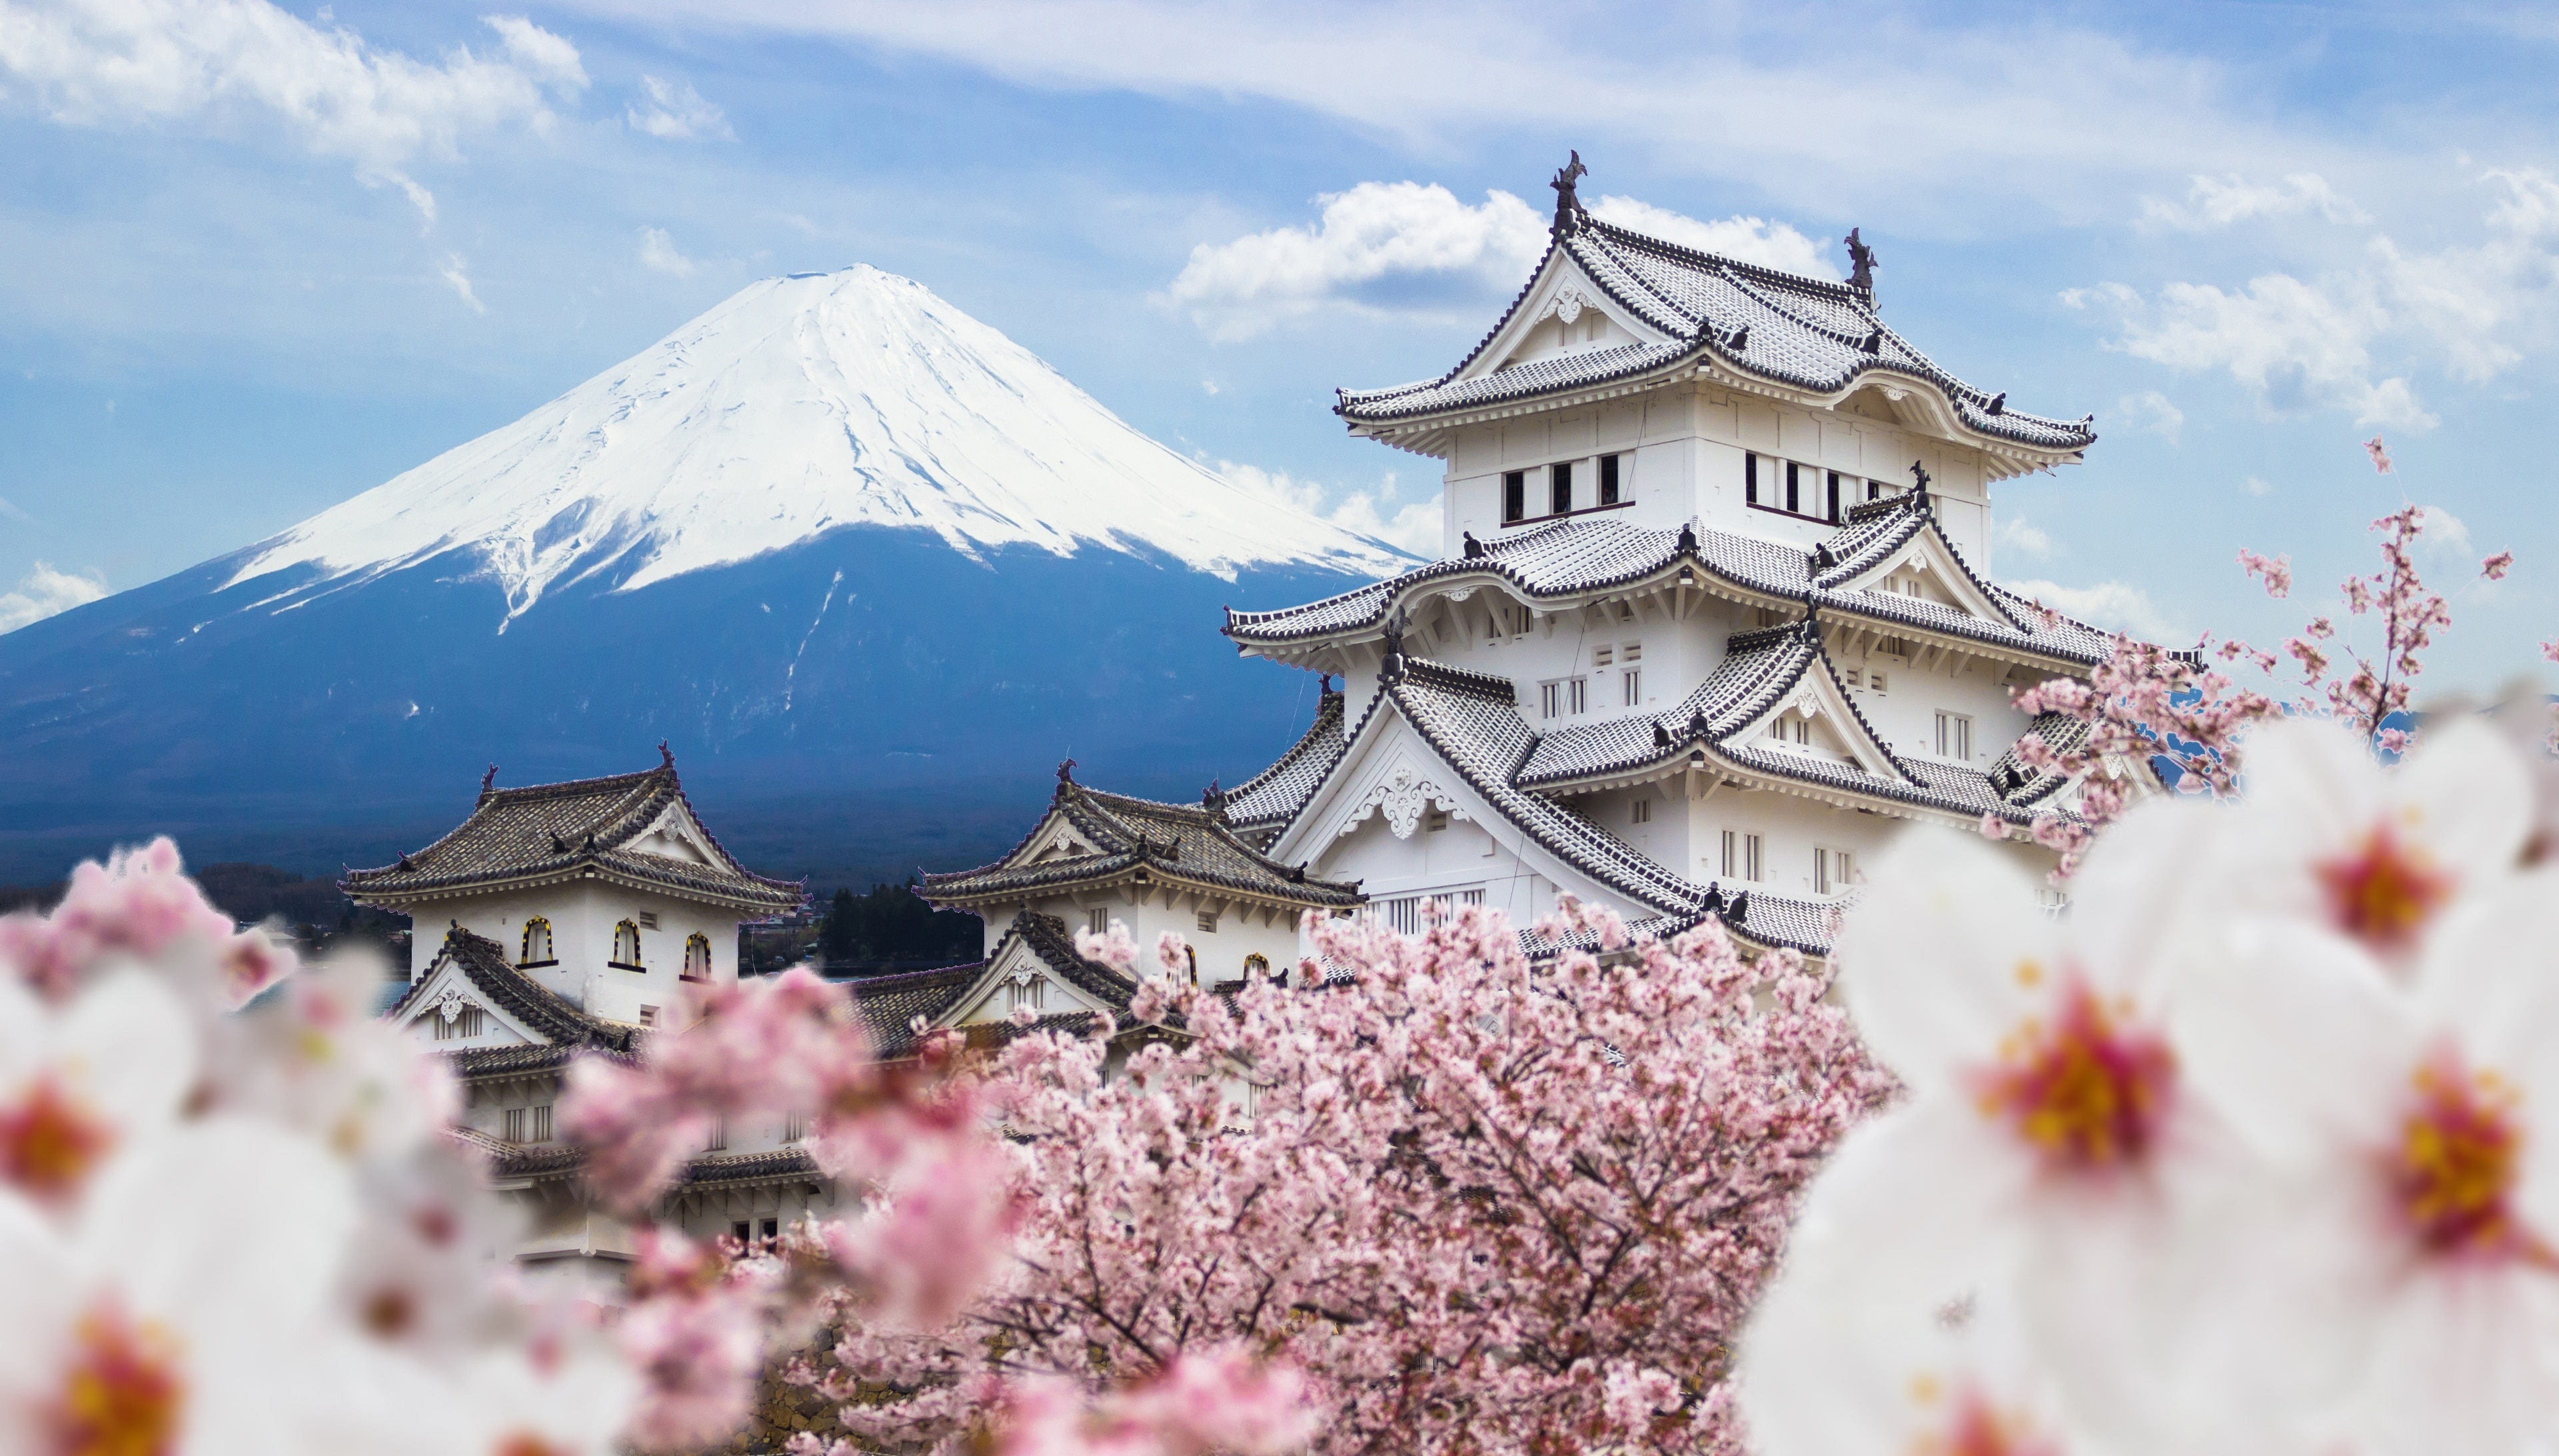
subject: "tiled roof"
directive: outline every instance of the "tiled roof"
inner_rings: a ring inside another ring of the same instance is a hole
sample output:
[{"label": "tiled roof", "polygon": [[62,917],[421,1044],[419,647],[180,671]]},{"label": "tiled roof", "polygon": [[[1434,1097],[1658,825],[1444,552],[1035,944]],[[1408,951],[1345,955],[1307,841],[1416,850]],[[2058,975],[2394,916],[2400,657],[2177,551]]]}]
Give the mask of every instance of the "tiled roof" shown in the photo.
[{"label": "tiled roof", "polygon": [[937,1024],[982,973],[984,961],[937,969],[858,979],[850,983],[853,1002],[869,1031],[874,1055],[882,1060],[896,1060],[912,1055],[915,1049],[914,1021],[920,1017],[928,1028]]},{"label": "tiled roof", "polygon": [[639,1028],[594,1016],[516,968],[500,944],[456,926],[449,929],[433,962],[386,1015],[397,1016],[433,978],[436,969],[450,961],[495,1005],[548,1044],[546,1048],[510,1047],[475,1049],[454,1054],[459,1058],[481,1058],[478,1062],[459,1064],[457,1070],[476,1072],[515,1070],[494,1054],[513,1054],[528,1067],[542,1065],[527,1054],[558,1049],[590,1048],[626,1057],[638,1051]]},{"label": "tiled roof", "polygon": [[1238,830],[1260,829],[1284,823],[1302,806],[1347,748],[1344,724],[1344,694],[1327,682],[1323,688],[1314,721],[1300,740],[1269,768],[1229,793],[1226,802],[1227,817]]},{"label": "tiled roof", "polygon": [[1717,740],[1746,724],[1794,683],[1819,647],[1804,633],[1792,627],[1742,634],[1730,640],[1727,655],[1703,683],[1669,712],[1575,725],[1540,737],[1518,775],[1519,785],[1532,788],[1630,769],[1672,756],[1694,739]]},{"label": "tiled roof", "polygon": [[1346,594],[1293,608],[1252,613],[1229,611],[1225,633],[1242,645],[1274,647],[1348,633],[1383,631],[1390,618],[1425,593],[1462,587],[1467,576],[1490,577],[1530,602],[1558,602],[1661,578],[1683,564],[1704,572],[1738,594],[1789,601],[1804,610],[1876,619],[2086,666],[2110,656],[2113,639],[2093,626],[2032,607],[2025,599],[1981,579],[1940,531],[1931,537],[1954,567],[1975,583],[2011,620],[1985,620],[1951,607],[1895,594],[1840,587],[1924,530],[1933,530],[1933,509],[1922,492],[1861,506],[1842,529],[1811,551],[1689,524],[1677,529],[1638,526],[1614,517],[1574,517],[1480,546],[1478,555],[1435,562]]},{"label": "tiled roof", "polygon": [[660,767],[642,773],[517,789],[484,788],[471,815],[445,837],[387,867],[347,871],[340,887],[360,903],[398,903],[487,886],[598,874],[768,913],[793,910],[806,898],[804,885],[753,874],[733,859],[693,814],[714,856],[707,864],[629,849],[673,803],[692,814],[670,755]]},{"label": "tiled roof", "polygon": [[1074,783],[1062,770],[1051,809],[1066,818],[1089,844],[1089,853],[1024,864],[1014,862],[1039,833],[1038,827],[1001,860],[971,870],[923,876],[922,894],[937,904],[982,903],[1050,889],[1143,873],[1305,905],[1346,906],[1364,903],[1357,886],[1309,878],[1300,868],[1280,864],[1237,835],[1226,814],[1212,806],[1169,804],[1099,792]]},{"label": "tiled roof", "polygon": [[1460,585],[1469,574],[1498,579],[1529,601],[1551,600],[1627,586],[1689,563],[1738,589],[1773,599],[1800,600],[1810,586],[1809,555],[1798,548],[1696,526],[1666,529],[1637,525],[1615,515],[1574,517],[1480,545],[1480,554],[1434,562],[1339,596],[1296,607],[1263,612],[1229,612],[1225,634],[1243,644],[1278,644],[1383,625],[1395,608],[1426,589]]},{"label": "tiled roof", "polygon": [[1571,352],[1461,380],[1531,295],[1527,287],[1467,359],[1438,378],[1385,389],[1339,391],[1336,412],[1351,423],[1376,425],[1662,373],[1705,361],[1825,395],[1845,390],[1865,374],[1880,373],[1926,382],[1944,395],[1967,428],[2044,452],[2081,450],[2095,439],[2089,420],[2063,421],[2005,410],[2005,398],[1964,383],[1926,358],[1882,322],[1871,295],[1848,285],[1778,271],[1673,245],[1596,219],[1578,219],[1558,232],[1556,243],[1609,299],[1673,341]]},{"label": "tiled roof", "polygon": [[1601,883],[1636,902],[1664,912],[1693,913],[1702,907],[1703,890],[1625,843],[1594,822],[1515,785],[1537,737],[1519,711],[1510,681],[1425,659],[1409,658],[1383,689],[1406,719],[1479,796],[1535,840]]},{"label": "tiled roof", "polygon": [[734,1184],[758,1184],[790,1179],[806,1179],[827,1182],[810,1153],[800,1145],[754,1151],[713,1153],[689,1159],[675,1181],[674,1191],[695,1190]]}]

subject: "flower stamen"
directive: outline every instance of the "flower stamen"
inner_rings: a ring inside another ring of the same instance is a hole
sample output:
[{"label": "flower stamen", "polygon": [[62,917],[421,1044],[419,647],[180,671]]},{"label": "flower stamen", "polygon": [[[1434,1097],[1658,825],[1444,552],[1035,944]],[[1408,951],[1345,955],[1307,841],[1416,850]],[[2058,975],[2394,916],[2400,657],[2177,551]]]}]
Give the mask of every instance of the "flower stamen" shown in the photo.
[{"label": "flower stamen", "polygon": [[2317,865],[2316,872],[2328,898],[2331,915],[2337,928],[2381,951],[2406,949],[2454,892],[2453,878],[2437,869],[2429,856],[2402,840],[2386,820],[2375,825],[2351,854]]},{"label": "flower stamen", "polygon": [[[1911,1456],[2057,1456],[2058,1446],[2040,1437],[2028,1422],[1993,1407],[1978,1391],[1967,1387],[1955,1396],[1942,1427],[1923,1434],[1911,1443]],[[1920,1398],[1922,1405],[1934,1402],[1928,1397]]]},{"label": "flower stamen", "polygon": [[0,1177],[39,1201],[56,1202],[75,1196],[113,1144],[112,1130],[76,1102],[50,1077],[40,1077],[17,1103],[0,1107]]},{"label": "flower stamen", "polygon": [[2520,1176],[2523,1141],[2515,1092],[2492,1074],[2472,1073],[2446,1055],[2421,1066],[2415,1077],[2415,1104],[2404,1120],[2392,1168],[2393,1190],[2410,1232],[2423,1248],[2437,1254],[2509,1254],[2529,1251],[2535,1244],[2515,1221],[2511,1198]]},{"label": "flower stamen", "polygon": [[184,1397],[174,1339],[154,1324],[135,1324],[111,1306],[101,1306],[82,1320],[75,1333],[76,1349],[52,1419],[51,1456],[168,1456],[179,1448]]},{"label": "flower stamen", "polygon": [[2154,1142],[2174,1070],[2174,1059],[2163,1039],[2127,1025],[2074,976],[2060,987],[2058,1013],[2049,1024],[2030,1020],[2003,1047],[2003,1065],[1983,1078],[1979,1103],[1985,1114],[2006,1120],[2050,1163],[2080,1169],[2107,1167],[2143,1157]]}]

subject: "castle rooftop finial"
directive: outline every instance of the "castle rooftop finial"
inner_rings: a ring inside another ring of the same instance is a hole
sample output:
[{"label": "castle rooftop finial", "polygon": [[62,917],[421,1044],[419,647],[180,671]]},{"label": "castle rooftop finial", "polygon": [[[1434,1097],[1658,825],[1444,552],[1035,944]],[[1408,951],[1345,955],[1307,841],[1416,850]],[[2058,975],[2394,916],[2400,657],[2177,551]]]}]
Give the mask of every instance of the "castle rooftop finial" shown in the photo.
[{"label": "castle rooftop finial", "polygon": [[1569,230],[1578,222],[1587,219],[1588,214],[1579,201],[1577,190],[1579,180],[1587,174],[1588,169],[1580,161],[1578,149],[1571,151],[1571,159],[1567,166],[1559,170],[1550,185],[1558,194],[1553,231],[1559,234]]},{"label": "castle rooftop finial", "polygon": [[1879,264],[1873,249],[1862,242],[1860,228],[1854,226],[1844,239],[1848,250],[1852,267],[1851,286],[1872,298],[1874,285],[1873,272]]},{"label": "castle rooftop finial", "polygon": [[1072,773],[1077,766],[1077,761],[1070,757],[1061,761],[1057,769],[1057,779],[1061,786],[1073,784]]},{"label": "castle rooftop finial", "polygon": [[498,767],[495,763],[491,763],[486,770],[480,791],[484,797],[492,791]]},{"label": "castle rooftop finial", "polygon": [[676,767],[669,740],[663,739],[658,746],[662,755],[662,767],[671,770]]}]

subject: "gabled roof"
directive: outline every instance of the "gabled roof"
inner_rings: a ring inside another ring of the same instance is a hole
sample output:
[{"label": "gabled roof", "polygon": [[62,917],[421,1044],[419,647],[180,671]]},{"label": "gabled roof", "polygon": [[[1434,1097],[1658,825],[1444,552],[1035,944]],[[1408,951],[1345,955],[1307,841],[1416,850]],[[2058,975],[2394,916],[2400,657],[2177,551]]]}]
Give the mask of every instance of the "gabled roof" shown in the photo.
[{"label": "gabled roof", "polygon": [[[642,773],[517,789],[484,787],[470,815],[448,835],[386,867],[347,871],[340,888],[359,903],[401,906],[482,890],[599,878],[769,915],[792,910],[805,900],[805,885],[756,875],[730,856],[692,810],[669,754],[660,766]],[[673,808],[681,840],[700,857],[680,858],[636,847],[667,820]]]},{"label": "gabled roof", "polygon": [[[1222,807],[1170,804],[1098,792],[1075,783],[1063,766],[1049,811],[1005,858],[968,871],[924,875],[920,893],[939,906],[975,906],[1144,877],[1158,883],[1177,882],[1301,906],[1353,906],[1364,902],[1357,885],[1321,881],[1272,859],[1239,836]],[[1058,842],[1056,824],[1070,825],[1077,852],[1047,859],[1031,857]]]},{"label": "gabled roof", "polygon": [[[1019,951],[1028,954],[1050,974],[1102,1006],[1124,1023],[1136,983],[1109,966],[1078,955],[1069,927],[1059,918],[1024,911],[1013,918],[985,960],[941,969],[854,981],[852,988],[854,1003],[870,1032],[875,1057],[892,1061],[915,1054],[918,1018],[927,1031],[949,1025],[990,974]],[[1024,1029],[1006,1021],[971,1027],[976,1044],[999,1044],[1027,1030],[1083,1031],[1094,1023],[1094,1012],[1079,1009],[1043,1016]]]},{"label": "gabled roof", "polygon": [[1286,822],[1304,803],[1347,747],[1344,725],[1344,694],[1325,681],[1314,720],[1302,738],[1270,767],[1226,795],[1225,807],[1230,824],[1240,832],[1265,830]]},{"label": "gabled roof", "polygon": [[858,979],[850,983],[853,1002],[869,1031],[874,1055],[882,1060],[895,1060],[912,1055],[916,1047],[915,1020],[921,1018],[928,1029],[938,1024],[978,979],[986,962],[981,961],[936,969]]},{"label": "gabled roof", "polygon": [[[1941,395],[1956,422],[1979,436],[2047,453],[2077,452],[2095,441],[2091,420],[2063,421],[2006,410],[2004,393],[1995,395],[1963,382],[1922,355],[1882,321],[1871,293],[1849,285],[1778,271],[1683,247],[1585,217],[1565,218],[1538,269],[1496,325],[1464,360],[1436,378],[1381,389],[1338,391],[1337,414],[1354,426],[1377,426],[1684,370],[1702,364],[1823,395],[1842,394],[1869,374],[1922,383]],[[1478,367],[1554,268],[1569,264],[1616,306],[1668,340],[1563,353],[1508,368]]]},{"label": "gabled roof", "polygon": [[456,926],[449,929],[433,961],[385,1015],[396,1020],[406,1015],[425,988],[438,979],[438,970],[450,965],[495,1006],[545,1043],[537,1047],[518,1046],[472,1049],[455,1053],[458,1069],[468,1073],[523,1070],[552,1065],[577,1049],[592,1049],[623,1057],[637,1054],[640,1028],[594,1016],[515,967],[502,945]]},{"label": "gabled roof", "polygon": [[[2110,657],[2113,638],[2099,629],[2038,607],[1979,577],[1939,528],[1927,494],[1914,492],[1858,507],[1840,530],[1811,550],[1701,527],[1695,519],[1676,529],[1635,525],[1616,518],[1574,517],[1478,546],[1477,554],[1431,563],[1355,591],[1301,606],[1265,612],[1229,612],[1225,633],[1247,649],[1280,650],[1333,638],[1356,640],[1382,635],[1389,623],[1428,596],[1490,585],[1556,611],[1598,596],[1675,581],[1683,570],[1734,600],[1780,603],[1796,611],[1862,618],[1960,639],[2009,654],[2084,667]],[[1930,547],[2003,614],[1988,619],[1934,602],[1847,585],[1924,533]]]}]

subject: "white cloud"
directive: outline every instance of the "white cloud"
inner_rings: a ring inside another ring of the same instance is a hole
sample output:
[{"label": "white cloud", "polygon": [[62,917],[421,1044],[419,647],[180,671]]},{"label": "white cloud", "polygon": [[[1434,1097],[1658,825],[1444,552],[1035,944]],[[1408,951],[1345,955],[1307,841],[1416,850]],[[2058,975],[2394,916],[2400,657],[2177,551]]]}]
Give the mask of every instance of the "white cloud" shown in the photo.
[{"label": "white cloud", "polygon": [[1746,215],[1712,220],[1697,219],[1635,199],[1611,195],[1588,206],[1599,219],[1688,247],[1785,271],[1836,280],[1840,275],[1836,259],[1818,242],[1785,223]]},{"label": "white cloud", "polygon": [[[2229,66],[2040,12],[2022,30],[2015,14],[1972,9],[1953,22],[1868,6],[1849,24],[1822,7],[1481,4],[1431,0],[1383,7],[1340,0],[1240,0],[1209,6],[1166,0],[942,0],[926,5],[864,0],[581,0],[580,9],[656,26],[827,36],[966,66],[1022,85],[1296,107],[1426,153],[1447,154],[1489,135],[1573,135],[1604,187],[1611,158],[1639,152],[1651,167],[1734,179],[1793,208],[1828,209],[1851,197],[1901,221],[1970,227],[1994,211],[2020,208],[2091,221],[2161,177],[2190,173],[2337,171],[2349,147],[2291,125],[2264,102],[2262,65]],[[1538,188],[1561,151],[1516,185]]]},{"label": "white cloud", "polygon": [[486,313],[485,305],[477,296],[468,273],[468,263],[460,253],[448,253],[439,275],[475,312]]},{"label": "white cloud", "polygon": [[[1200,243],[1162,296],[1218,339],[1233,340],[1260,334],[1279,323],[1329,306],[1384,313],[1474,317],[1489,299],[1506,295],[1524,281],[1549,242],[1549,219],[1512,194],[1494,190],[1480,205],[1468,205],[1437,184],[1364,182],[1342,193],[1322,196],[1319,218],[1310,225],[1278,227],[1219,244]],[[1606,197],[1593,206],[1594,216],[1672,240],[1794,271],[1834,277],[1814,242],[1787,224],[1746,216],[1704,221],[1628,198]]]},{"label": "white cloud", "polygon": [[2006,588],[2058,611],[2100,627],[2123,631],[2143,640],[2170,646],[2185,646],[2194,636],[2175,626],[2162,615],[2142,589],[2120,581],[2109,581],[2086,587],[2072,587],[2041,580],[2002,582]]},{"label": "white cloud", "polygon": [[0,633],[6,633],[108,595],[103,579],[60,571],[43,561],[37,561],[30,573],[19,582],[15,590],[0,594]]},{"label": "white cloud", "polygon": [[1199,243],[1163,295],[1221,340],[1247,338],[1329,303],[1392,313],[1473,308],[1486,291],[1515,287],[1540,256],[1546,240],[1546,222],[1519,198],[1497,190],[1480,206],[1463,204],[1443,186],[1364,182],[1343,193],[1322,197],[1320,218],[1311,226],[1278,227],[1220,244]]},{"label": "white cloud", "polygon": [[2351,202],[2336,194],[2328,182],[2316,173],[2290,174],[2279,183],[2251,184],[2234,173],[2221,178],[2193,175],[2185,204],[2169,203],[2156,198],[2143,198],[2142,224],[2193,232],[2223,227],[2252,218],[2316,212],[2332,222],[2362,224],[2371,218]]},{"label": "white cloud", "polygon": [[626,107],[626,121],[631,127],[661,139],[681,140],[701,138],[736,139],[722,109],[701,96],[690,83],[645,74],[640,78],[645,99]]},{"label": "white cloud", "polygon": [[2031,523],[2024,514],[1999,519],[1996,529],[1996,537],[1999,543],[2029,556],[2040,559],[2050,555],[2053,547],[2048,533]]},{"label": "white cloud", "polygon": [[695,270],[696,264],[677,249],[667,231],[653,227],[643,227],[640,231],[639,261],[652,270],[679,277],[688,276]]},{"label": "white cloud", "polygon": [[5,497],[0,497],[0,515],[27,524],[34,524],[33,517]]},{"label": "white cloud", "polygon": [[2182,411],[2159,390],[2148,390],[2124,396],[2117,401],[2116,411],[2131,429],[2159,434],[2174,444],[2179,442],[2184,417]]},{"label": "white cloud", "polygon": [[2437,423],[2409,382],[2410,367],[2428,356],[2463,382],[2482,383],[2522,363],[2525,349],[2541,347],[2559,314],[2559,181],[2535,169],[2482,174],[2499,194],[2483,218],[2484,240],[2431,252],[2410,251],[2383,234],[2370,238],[2363,262],[2309,281],[2281,272],[2264,273],[2240,288],[2170,282],[2152,300],[2116,282],[2067,292],[2062,301],[2078,308],[2100,303],[2118,313],[2125,331],[2117,344],[2128,353],[2182,369],[2220,369],[2250,388],[2262,408],[2274,413],[2333,408],[2350,412],[2358,425],[2421,429]]},{"label": "white cloud", "polygon": [[1375,537],[1426,559],[1435,558],[1441,549],[1442,511],[1438,498],[1395,507],[1395,477],[1390,472],[1376,490],[1351,490],[1336,504],[1326,506],[1327,490],[1321,485],[1246,464],[1219,460],[1215,469],[1227,480],[1252,493],[1327,520],[1346,529]]},{"label": "white cloud", "polygon": [[2423,533],[2419,539],[2419,548],[2438,558],[2470,558],[2479,555],[2467,524],[2441,506],[2421,507]]},{"label": "white cloud", "polygon": [[372,47],[350,28],[321,29],[264,0],[41,0],[0,14],[0,73],[24,83],[46,115],[61,124],[107,127],[177,122],[224,127],[244,124],[278,125],[311,153],[351,161],[366,184],[397,186],[431,222],[434,199],[406,171],[416,159],[454,157],[463,134],[514,123],[543,129],[552,121],[547,97],[572,98],[588,84],[573,44],[520,17],[488,17],[499,46],[485,57],[458,46],[437,65]]},{"label": "white cloud", "polygon": [[2270,494],[2274,488],[2272,484],[2260,477],[2252,475],[2245,479],[2244,488],[2250,496],[2261,498]]}]

